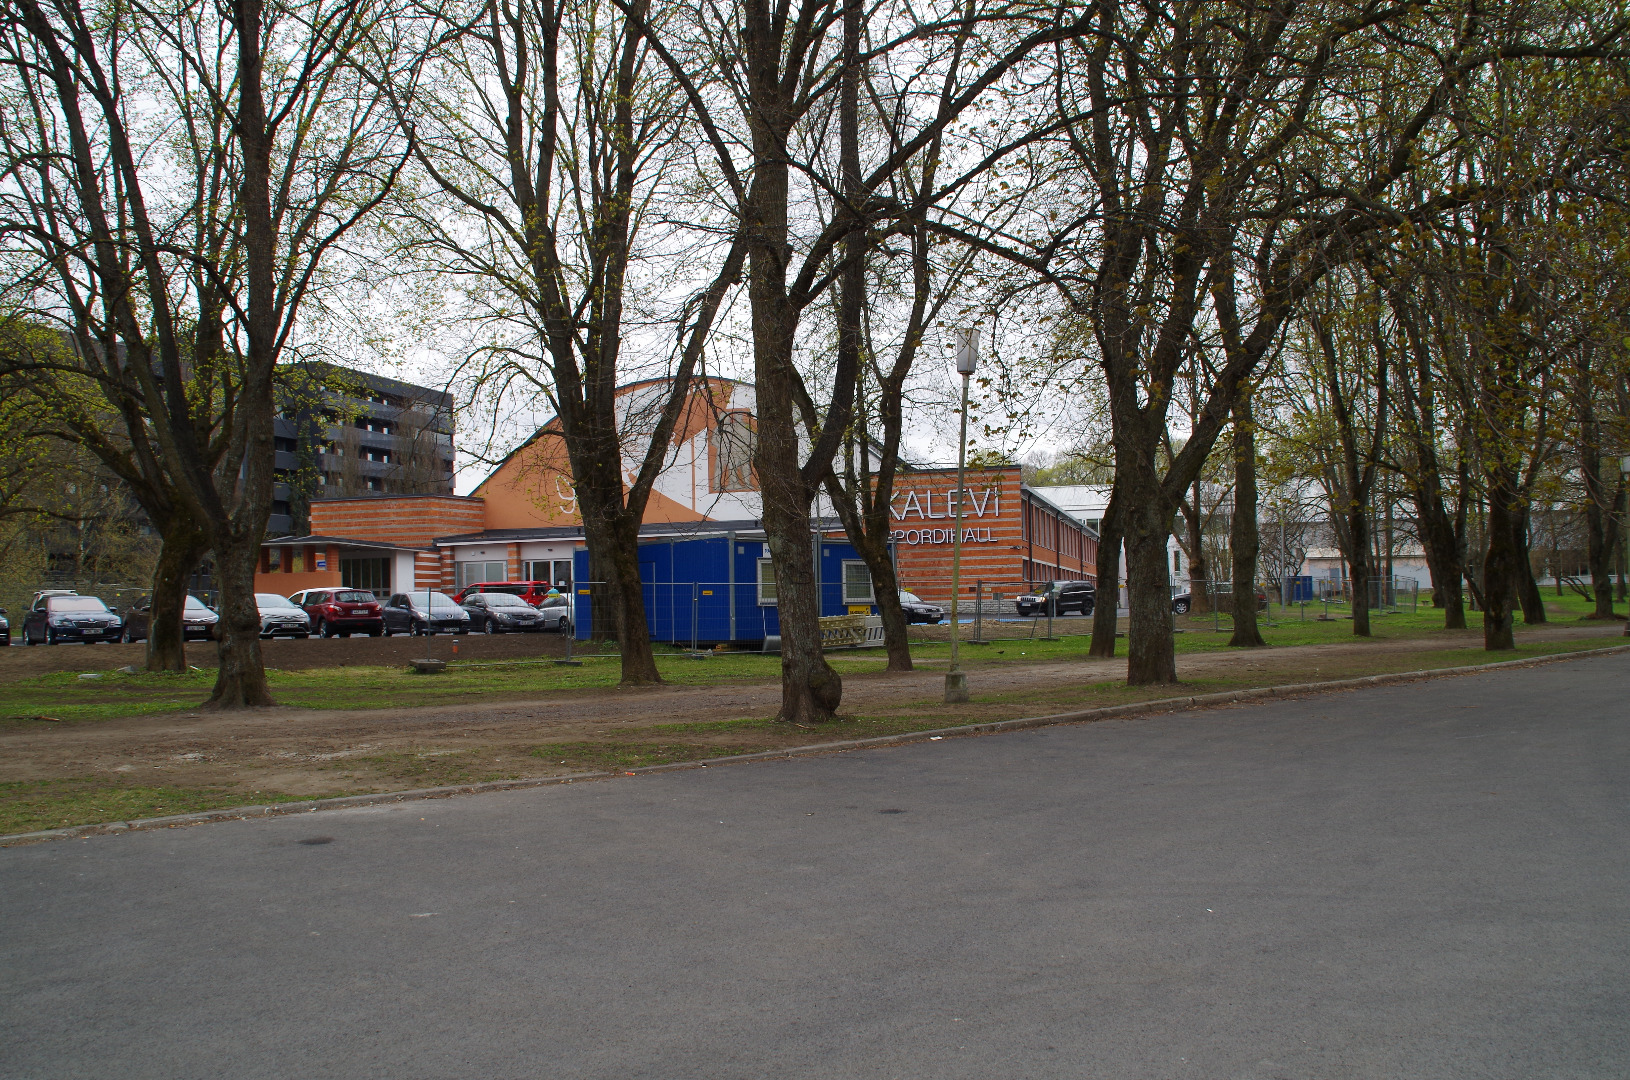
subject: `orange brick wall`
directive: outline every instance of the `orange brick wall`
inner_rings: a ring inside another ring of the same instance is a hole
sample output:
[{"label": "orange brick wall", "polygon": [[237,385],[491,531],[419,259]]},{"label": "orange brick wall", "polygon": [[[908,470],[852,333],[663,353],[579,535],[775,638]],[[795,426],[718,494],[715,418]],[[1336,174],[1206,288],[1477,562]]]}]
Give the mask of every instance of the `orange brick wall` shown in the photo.
[{"label": "orange brick wall", "polygon": [[[966,472],[961,573],[965,598],[982,579],[987,595],[998,590],[1011,597],[1024,580],[1095,578],[1097,541],[1069,516],[1028,498],[1023,490],[1018,466],[995,469],[971,469]],[[954,469],[903,474],[897,481],[891,509],[898,573],[902,586],[931,602],[949,602],[954,548],[956,475]]]},{"label": "orange brick wall", "polygon": [[485,501],[479,497],[456,496],[381,496],[313,501],[311,508],[311,529],[313,534],[380,541],[405,546],[428,546],[435,537],[483,531],[486,527]]}]

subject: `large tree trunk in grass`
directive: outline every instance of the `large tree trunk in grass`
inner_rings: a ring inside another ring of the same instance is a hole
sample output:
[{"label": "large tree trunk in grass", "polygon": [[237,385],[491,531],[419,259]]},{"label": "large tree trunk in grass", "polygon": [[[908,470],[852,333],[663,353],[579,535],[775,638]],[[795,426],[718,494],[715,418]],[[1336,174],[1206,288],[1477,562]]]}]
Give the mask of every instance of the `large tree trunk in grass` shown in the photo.
[{"label": "large tree trunk in grass", "polygon": [[1192,505],[1185,500],[1182,508],[1186,531],[1190,601],[1190,613],[1194,615],[1209,614],[1212,607],[1212,597],[1209,591],[1210,567],[1205,553],[1203,532],[1204,510],[1203,495],[1200,481],[1196,479],[1191,493],[1193,501]]},{"label": "large tree trunk in grass", "polygon": [[1161,500],[1157,478],[1152,475],[1126,478],[1126,500],[1120,511],[1127,557],[1130,605],[1128,685],[1154,685],[1177,683],[1171,606],[1170,575],[1167,547],[1173,507]]},{"label": "large tree trunk in grass", "polygon": [[1514,545],[1517,491],[1515,480],[1510,467],[1501,465],[1490,472],[1488,479],[1487,533],[1488,544],[1483,563],[1482,601],[1484,618],[1485,649],[1491,651],[1515,649],[1514,632],[1515,610],[1517,606],[1518,553]]},{"label": "large tree trunk in grass", "polygon": [[208,549],[208,542],[202,530],[176,515],[171,516],[161,532],[162,544],[152,581],[145,667],[148,672],[183,672],[187,670],[184,642],[183,612],[189,578]]},{"label": "large tree trunk in grass", "polygon": [[1101,521],[1096,569],[1096,595],[1091,642],[1088,655],[1095,658],[1114,658],[1116,650],[1115,644],[1118,621],[1118,600],[1122,538],[1116,489],[1112,487],[1109,501]]},{"label": "large tree trunk in grass", "polygon": [[213,546],[215,576],[221,591],[220,617],[216,625],[219,664],[216,682],[207,706],[216,710],[274,705],[269,691],[260,648],[261,621],[253,590],[253,576],[259,552],[259,538],[240,538],[229,546],[218,541]]},{"label": "large tree trunk in grass", "polygon": [[1266,644],[1259,630],[1255,581],[1260,543],[1257,516],[1256,454],[1250,389],[1243,386],[1233,409],[1234,433],[1234,511],[1231,524],[1232,600],[1233,633],[1229,645],[1237,647],[1258,647]]},{"label": "large tree trunk in grass", "polygon": [[[1620,531],[1619,520],[1624,510],[1626,493],[1622,482],[1616,489],[1606,514],[1596,498],[1587,498],[1585,506],[1588,563],[1591,571],[1594,600],[1594,610],[1586,617],[1590,619],[1618,619],[1613,607],[1614,590],[1613,569],[1620,546]],[[1596,464],[1599,477],[1601,466],[1599,460]],[[1605,484],[1593,485],[1605,488]]]},{"label": "large tree trunk in grass", "polygon": [[1355,636],[1371,636],[1370,615],[1370,580],[1374,572],[1370,562],[1371,526],[1363,503],[1353,503],[1344,516],[1343,553],[1349,564],[1351,579],[1351,608],[1354,624],[1353,632]]},{"label": "large tree trunk in grass", "polygon": [[620,684],[626,686],[651,685],[662,681],[656,667],[644,603],[644,591],[640,576],[638,545],[638,522],[625,512],[619,512],[614,520],[599,522],[595,527],[595,535],[609,572],[607,607],[615,616],[620,646]]},{"label": "large tree trunk in grass", "polygon": [[[1466,622],[1460,541],[1440,506],[1436,515],[1418,515],[1419,529],[1432,581],[1432,603],[1444,612],[1444,629],[1466,629]],[[1423,504],[1419,497],[1416,502],[1418,514]]]},{"label": "large tree trunk in grass", "polygon": [[1533,571],[1530,543],[1530,527],[1531,505],[1525,499],[1519,511],[1512,515],[1512,546],[1516,554],[1515,568],[1519,602],[1522,610],[1524,624],[1531,625],[1545,623],[1547,619],[1543,598]]}]

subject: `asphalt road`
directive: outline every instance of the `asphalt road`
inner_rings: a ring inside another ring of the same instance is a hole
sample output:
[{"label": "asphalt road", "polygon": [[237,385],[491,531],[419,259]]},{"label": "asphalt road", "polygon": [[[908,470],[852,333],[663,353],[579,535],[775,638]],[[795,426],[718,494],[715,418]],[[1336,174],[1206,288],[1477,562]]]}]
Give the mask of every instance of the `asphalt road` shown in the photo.
[{"label": "asphalt road", "polygon": [[1505,1078],[1630,1077],[1630,655],[1294,701],[449,800],[62,842],[0,851],[0,1076],[63,1078],[869,1078]]}]

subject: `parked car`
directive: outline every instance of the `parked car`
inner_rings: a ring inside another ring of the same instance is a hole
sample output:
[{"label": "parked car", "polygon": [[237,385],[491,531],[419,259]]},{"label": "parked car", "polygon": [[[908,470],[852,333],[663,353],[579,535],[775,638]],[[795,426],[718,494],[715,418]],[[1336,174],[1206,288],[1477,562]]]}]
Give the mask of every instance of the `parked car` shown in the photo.
[{"label": "parked car", "polygon": [[418,635],[444,633],[464,634],[470,630],[471,615],[446,594],[434,591],[416,590],[411,593],[400,593],[390,596],[382,610],[384,631],[387,636],[399,633]]},{"label": "parked car", "polygon": [[538,632],[545,627],[539,610],[520,596],[512,593],[494,591],[472,593],[460,601],[461,607],[470,615],[470,631],[489,634],[508,632]]},{"label": "parked car", "polygon": [[6,609],[0,607],[0,646],[10,646],[11,642],[11,638],[9,621],[6,617]]},{"label": "parked car", "polygon": [[558,592],[544,598],[538,609],[545,629],[552,630],[564,636],[569,636],[573,630],[572,617],[573,613],[572,602],[569,596]]},{"label": "parked car", "polygon": [[117,641],[123,632],[123,620],[97,597],[52,591],[40,595],[25,617],[22,630],[24,645],[49,644],[77,641],[82,642]]},{"label": "parked car", "polygon": [[360,590],[340,588],[309,589],[292,595],[287,599],[294,605],[302,608],[311,620],[311,631],[323,637],[348,636],[361,631],[371,637],[380,635],[385,631],[380,604],[372,593]]},{"label": "parked car", "polygon": [[[184,640],[206,640],[214,636],[214,630],[220,616],[196,597],[189,594],[185,600],[182,615]],[[126,642],[146,640],[150,634],[151,614],[151,598],[147,597],[138,601],[125,616],[124,628],[120,640]]]},{"label": "parked car", "polygon": [[939,606],[926,603],[914,594],[902,588],[899,593],[900,603],[909,624],[915,623],[938,624],[945,618],[945,610]]},{"label": "parked car", "polygon": [[270,639],[282,634],[298,638],[309,638],[311,630],[311,620],[303,609],[286,598],[273,593],[256,593],[255,598],[261,622],[261,637]]},{"label": "parked car", "polygon": [[540,607],[553,589],[557,595],[570,586],[558,586],[546,581],[518,581],[516,582],[482,582],[468,585],[455,594],[454,598],[457,603],[463,604],[471,597],[479,594],[498,593],[505,593],[518,596],[534,607]]},{"label": "parked car", "polygon": [[1090,581],[1080,580],[1046,582],[1034,590],[1014,597],[1019,616],[1059,616],[1075,611],[1084,616],[1093,614],[1095,606],[1095,585]]},{"label": "parked car", "polygon": [[[1187,614],[1192,608],[1192,595],[1190,591],[1173,596],[1172,603],[1172,609],[1175,614]],[[1260,590],[1256,593],[1258,610],[1266,610],[1269,606],[1267,594]],[[1230,606],[1232,602],[1220,600],[1223,594],[1219,594],[1219,603]]]}]

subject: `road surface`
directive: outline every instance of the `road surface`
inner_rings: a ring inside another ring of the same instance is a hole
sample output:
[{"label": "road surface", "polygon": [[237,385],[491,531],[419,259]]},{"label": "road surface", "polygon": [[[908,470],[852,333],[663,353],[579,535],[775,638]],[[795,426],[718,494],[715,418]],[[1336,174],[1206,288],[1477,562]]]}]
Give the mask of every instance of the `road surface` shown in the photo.
[{"label": "road surface", "polygon": [[1224,1078],[1630,1077],[1630,659],[1623,655],[1282,702],[516,792],[61,842],[0,851],[0,1076],[35,1078],[628,1078],[1217,1080]]}]

